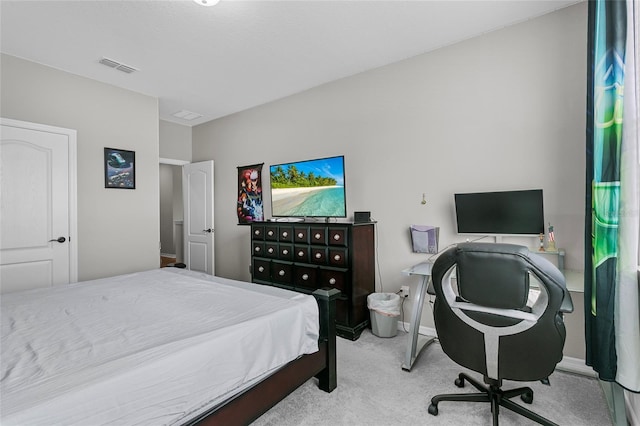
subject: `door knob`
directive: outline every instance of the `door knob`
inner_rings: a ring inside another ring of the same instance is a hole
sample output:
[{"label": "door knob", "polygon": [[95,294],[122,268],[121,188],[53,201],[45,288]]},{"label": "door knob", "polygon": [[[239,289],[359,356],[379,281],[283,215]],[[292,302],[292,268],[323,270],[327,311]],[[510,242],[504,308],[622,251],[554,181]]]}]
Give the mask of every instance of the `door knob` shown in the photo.
[{"label": "door knob", "polygon": [[212,228],[208,228],[208,229],[203,230],[203,232],[210,233],[214,232],[213,231],[213,230]]},{"label": "door knob", "polygon": [[64,243],[66,240],[66,238],[61,236],[62,237],[56,238],[58,239],[53,239],[49,240],[49,242],[53,242]]}]

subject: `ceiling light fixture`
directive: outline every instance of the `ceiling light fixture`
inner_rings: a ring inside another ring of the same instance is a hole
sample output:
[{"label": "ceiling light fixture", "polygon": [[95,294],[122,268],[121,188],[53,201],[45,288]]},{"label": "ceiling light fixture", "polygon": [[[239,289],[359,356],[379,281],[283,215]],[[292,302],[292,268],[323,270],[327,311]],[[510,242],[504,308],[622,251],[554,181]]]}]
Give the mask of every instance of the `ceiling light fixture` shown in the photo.
[{"label": "ceiling light fixture", "polygon": [[193,0],[198,4],[204,6],[213,6],[217,4],[221,0]]}]

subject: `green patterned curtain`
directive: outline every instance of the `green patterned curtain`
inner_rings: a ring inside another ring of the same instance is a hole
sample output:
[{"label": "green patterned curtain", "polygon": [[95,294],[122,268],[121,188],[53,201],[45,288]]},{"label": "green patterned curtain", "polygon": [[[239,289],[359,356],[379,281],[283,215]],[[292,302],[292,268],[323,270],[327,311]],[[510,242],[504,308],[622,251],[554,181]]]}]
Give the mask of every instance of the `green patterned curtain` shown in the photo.
[{"label": "green patterned curtain", "polygon": [[[638,251],[638,173],[637,154],[638,150],[637,115],[633,99],[637,99],[635,62],[637,53],[632,29],[633,21],[628,21],[629,15],[633,16],[633,5],[623,0],[590,0],[589,5],[588,38],[587,147],[585,262],[585,313],[586,363],[594,368],[602,380],[618,382],[629,389],[640,390],[640,374],[637,366],[640,362],[640,338],[637,331],[640,318],[637,305],[638,283],[637,273]],[[624,299],[633,295],[635,286],[636,304],[628,304]],[[629,360],[634,365],[628,370]]]}]

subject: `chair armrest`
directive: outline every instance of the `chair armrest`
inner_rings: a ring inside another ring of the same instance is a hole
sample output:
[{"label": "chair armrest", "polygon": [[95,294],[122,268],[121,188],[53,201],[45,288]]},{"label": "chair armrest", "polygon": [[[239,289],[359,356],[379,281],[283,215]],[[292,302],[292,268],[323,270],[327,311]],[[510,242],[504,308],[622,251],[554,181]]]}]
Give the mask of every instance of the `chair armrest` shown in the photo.
[{"label": "chair armrest", "polygon": [[539,278],[550,283],[546,285],[553,285],[560,288],[562,292],[562,301],[560,307],[560,312],[569,313],[573,312],[574,309],[570,294],[566,286],[566,281],[564,275],[554,266],[547,260],[536,254],[530,253],[529,257],[536,270],[536,274],[540,275]]}]

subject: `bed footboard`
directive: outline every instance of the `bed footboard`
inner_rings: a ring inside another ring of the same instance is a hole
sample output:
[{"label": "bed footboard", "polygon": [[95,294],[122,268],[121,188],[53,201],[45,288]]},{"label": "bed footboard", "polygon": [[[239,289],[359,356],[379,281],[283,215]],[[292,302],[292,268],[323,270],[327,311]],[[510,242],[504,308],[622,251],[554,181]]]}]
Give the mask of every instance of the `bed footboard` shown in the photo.
[{"label": "bed footboard", "polygon": [[315,376],[319,379],[319,388],[329,393],[337,387],[336,348],[336,327],[335,323],[336,307],[336,300],[341,293],[335,289],[317,289],[313,294],[317,301],[319,306],[320,324],[320,342],[325,341],[327,346],[325,368]]},{"label": "bed footboard", "polygon": [[204,414],[186,424],[191,425],[248,425],[259,417],[309,379],[315,376],[319,380],[318,387],[327,392],[333,391],[337,386],[336,351],[336,329],[335,324],[336,300],[341,293],[335,289],[320,289],[313,292],[319,307],[320,335],[319,342],[319,351],[296,359],[251,388],[236,396],[224,405]]}]

